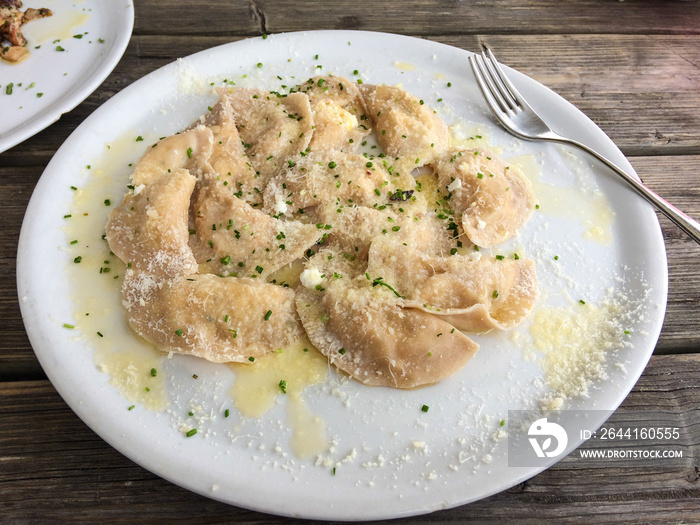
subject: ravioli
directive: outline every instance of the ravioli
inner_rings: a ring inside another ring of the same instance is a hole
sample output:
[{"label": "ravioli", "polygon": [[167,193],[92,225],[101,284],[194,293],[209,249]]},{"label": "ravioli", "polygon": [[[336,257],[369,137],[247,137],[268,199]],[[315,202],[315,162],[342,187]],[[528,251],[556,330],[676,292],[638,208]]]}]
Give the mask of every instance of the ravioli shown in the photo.
[{"label": "ravioli", "polygon": [[106,228],[106,237],[112,251],[122,260],[136,270],[146,272],[159,278],[184,276],[197,271],[197,263],[188,245],[188,217],[191,195],[197,179],[186,170],[182,169],[170,174],[166,174],[139,191],[135,190],[128,192],[122,203],[111,212]]},{"label": "ravioli", "polygon": [[[338,76],[315,76],[285,94],[249,88],[218,88],[219,101],[189,129],[158,142],[136,163],[129,190],[106,224],[106,237],[113,252],[128,265],[121,292],[128,322],[135,332],[164,351],[196,356],[215,362],[247,362],[296,343],[304,334],[332,364],[362,384],[405,389],[432,384],[455,374],[479,348],[465,333],[512,329],[530,314],[539,293],[534,262],[465,252],[464,240],[487,249],[513,237],[527,220],[535,203],[528,180],[496,156],[481,150],[449,150],[446,124],[417,98],[396,87],[358,85]],[[298,280],[288,278],[289,268],[304,266]],[[361,148],[372,133],[380,146]],[[426,165],[418,183],[411,172]]]},{"label": "ravioli", "polygon": [[451,192],[451,201],[456,211],[461,217],[461,223],[467,237],[475,244],[482,247],[492,247],[513,237],[525,223],[536,206],[530,182],[513,166],[487,151],[477,149],[464,151],[455,151],[438,163],[437,170],[439,183]]},{"label": "ravioli", "polygon": [[362,85],[360,89],[370,118],[377,133],[377,138],[383,150],[394,160],[400,171],[409,171],[427,164],[433,164],[446,154],[449,141],[447,125],[425,105],[423,101],[397,87],[382,85]]},{"label": "ravioli", "polygon": [[450,255],[446,257],[432,256],[391,239],[381,237],[374,240],[369,251],[367,273],[374,278],[381,278],[392,285],[401,296],[411,302],[409,307],[422,309],[450,322],[458,329],[473,332],[483,332],[495,329],[507,330],[519,324],[531,311],[538,296],[537,278],[533,261],[525,259],[503,259]]},{"label": "ravioli", "polygon": [[224,96],[220,98],[210,112],[202,117],[201,123],[212,131],[213,145],[212,152],[208,160],[218,178],[235,195],[254,205],[260,204],[262,194],[259,185],[258,178],[252,164],[246,160],[245,149],[236,125],[230,99]]},{"label": "ravioli", "polygon": [[201,175],[202,171],[209,168],[208,160],[213,152],[213,135],[211,131],[203,126],[198,126],[191,130],[162,139],[144,154],[135,165],[131,180],[132,185],[136,191],[143,185],[148,185],[163,176],[181,169],[185,169],[195,176]]},{"label": "ravioli", "polygon": [[337,150],[347,152],[356,152],[364,137],[371,133],[371,127],[367,125],[364,104],[360,92],[355,84],[342,77],[330,76],[316,76],[296,88],[308,96],[313,116],[314,130],[309,147],[313,151],[326,151]]},{"label": "ravioli", "polygon": [[309,339],[333,364],[363,384],[405,389],[432,384],[452,375],[463,366],[478,350],[478,345],[448,323],[428,313],[413,309],[402,308],[391,294],[378,294],[371,285],[362,285],[361,277],[352,280],[331,278],[323,292],[300,289],[297,293],[297,309]]},{"label": "ravioli", "polygon": [[160,282],[148,273],[128,270],[124,280],[123,295],[128,321],[136,333],[162,350],[197,356],[213,362],[243,362],[289,346],[301,337],[302,331],[296,314],[292,290],[256,279],[224,278],[209,274],[194,275]]},{"label": "ravioli", "polygon": [[374,239],[381,236],[417,247],[428,253],[435,254],[448,253],[456,244],[436,218],[435,214],[427,211],[422,203],[412,206],[403,204],[392,207],[385,207],[345,206],[329,203],[315,209],[311,216],[320,224],[327,224],[331,226],[327,233],[327,242],[337,247],[349,257],[362,260],[366,265],[370,245]]},{"label": "ravioli", "polygon": [[263,278],[301,257],[321,236],[317,227],[294,221],[281,221],[260,211],[233,195],[218,181],[209,179],[200,182],[192,203],[192,211],[194,218],[194,231],[190,238],[190,244],[197,260],[203,266],[202,271],[218,275]]},{"label": "ravioli", "polygon": [[[265,190],[264,201],[266,211],[281,213],[314,207],[322,203],[333,201],[339,204],[351,204],[371,206],[384,201],[387,197],[382,197],[382,189],[390,184],[391,176],[381,163],[369,161],[361,155],[332,150],[331,152],[312,152],[307,155],[297,157],[273,179]],[[280,208],[280,202],[285,204]]]},{"label": "ravioli", "polygon": [[308,97],[300,93],[295,93],[282,97],[268,91],[244,88],[218,88],[219,97],[227,98],[244,148],[246,160],[251,163],[258,177],[261,191],[266,184],[267,180],[287,163],[288,159],[305,150],[309,145],[313,130],[313,119]]}]

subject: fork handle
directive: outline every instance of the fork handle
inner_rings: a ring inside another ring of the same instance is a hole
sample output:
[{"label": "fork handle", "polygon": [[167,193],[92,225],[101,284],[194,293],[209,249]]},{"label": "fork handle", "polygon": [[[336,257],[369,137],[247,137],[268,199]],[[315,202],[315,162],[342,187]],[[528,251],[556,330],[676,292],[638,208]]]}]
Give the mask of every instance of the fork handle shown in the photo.
[{"label": "fork handle", "polygon": [[551,141],[570,145],[578,148],[586,152],[606,165],[622,178],[635,191],[646,200],[652,204],[675,224],[689,235],[696,243],[700,244],[700,224],[651,190],[638,180],[611,161],[599,153],[585,145],[575,140],[563,137],[553,132],[551,133],[540,134],[540,138]]}]

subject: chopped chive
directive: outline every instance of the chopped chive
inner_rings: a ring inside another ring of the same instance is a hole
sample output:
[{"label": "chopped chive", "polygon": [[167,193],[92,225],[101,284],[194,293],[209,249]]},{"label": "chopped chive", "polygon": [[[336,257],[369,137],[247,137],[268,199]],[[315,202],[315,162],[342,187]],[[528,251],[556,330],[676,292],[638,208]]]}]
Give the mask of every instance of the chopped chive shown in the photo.
[{"label": "chopped chive", "polygon": [[427,405],[422,405],[421,411],[422,409],[422,411],[427,413],[429,410],[429,406]]},{"label": "chopped chive", "polygon": [[265,321],[269,320],[269,319],[272,314],[272,310],[268,310],[265,315],[264,318]]},{"label": "chopped chive", "polygon": [[197,435],[197,429],[192,429],[186,433],[186,437],[189,437],[187,438],[194,436],[196,433]]}]

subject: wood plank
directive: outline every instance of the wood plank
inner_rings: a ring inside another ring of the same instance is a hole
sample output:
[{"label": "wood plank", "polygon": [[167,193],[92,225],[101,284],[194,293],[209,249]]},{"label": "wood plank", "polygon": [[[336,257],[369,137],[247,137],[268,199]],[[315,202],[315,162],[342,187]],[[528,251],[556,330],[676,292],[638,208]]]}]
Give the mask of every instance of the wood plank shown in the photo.
[{"label": "wood plank", "polygon": [[0,228],[0,257],[15,257],[23,216],[35,185],[43,171],[42,167],[36,167],[27,168],[22,167],[10,168],[0,168],[0,208],[2,212],[2,228]]},{"label": "wood plank", "polygon": [[[0,418],[3,422],[3,431],[0,435],[0,513],[5,521],[76,520],[91,522],[107,519],[127,521],[131,523],[206,516],[208,520],[223,519],[240,523],[284,523],[288,521],[215,502],[181,489],[151,474],[122,456],[99,438],[72,413],[47,381],[0,383]],[[530,522],[551,518],[559,523],[590,522],[624,523],[638,522],[642,511],[646,523],[696,522],[700,520],[698,472],[694,467],[672,469],[660,467],[646,468],[576,467],[560,464],[502,493],[472,504],[416,518],[411,521],[425,523],[519,520]],[[631,410],[681,410],[697,418],[700,401],[700,355],[653,356],[644,374],[622,406]]]},{"label": "wood plank", "polygon": [[18,302],[16,282],[15,262],[22,220],[33,189],[42,171],[40,166],[30,168],[0,168],[0,208],[2,212],[2,228],[0,228],[0,317],[3,321],[3,334],[0,346],[0,380],[8,380],[41,378],[45,376],[32,350],[22,320]]},{"label": "wood plank", "polygon": [[170,0],[165,8],[162,2],[154,0],[139,0],[135,2],[136,12],[135,34],[217,35],[230,36],[324,29],[343,29],[393,32],[412,35],[508,33],[513,34],[593,34],[626,33],[658,34],[699,32],[700,6],[693,2],[610,2],[606,0],[572,0],[565,2],[538,1],[514,2],[507,0],[492,0],[488,2],[445,2],[438,0],[378,0],[368,4],[364,2],[344,2],[341,9],[337,3],[324,0],[307,0],[303,2],[290,2],[283,0],[249,0],[245,2],[230,2],[223,0],[205,0],[197,3],[196,12],[205,14],[201,17],[193,16],[193,5],[187,0]]},{"label": "wood plank", "polygon": [[232,2],[227,0],[207,0],[194,5],[188,0],[169,0],[165,3],[157,0],[136,0],[134,3],[135,11],[134,34],[179,35],[240,36],[261,35],[264,31],[264,16],[255,0],[249,0]]}]

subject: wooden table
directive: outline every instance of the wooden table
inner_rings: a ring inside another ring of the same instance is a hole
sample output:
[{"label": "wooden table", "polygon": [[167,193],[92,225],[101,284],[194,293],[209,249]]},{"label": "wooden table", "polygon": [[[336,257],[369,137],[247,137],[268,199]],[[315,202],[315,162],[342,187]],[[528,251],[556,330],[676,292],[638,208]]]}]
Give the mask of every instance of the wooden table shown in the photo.
[{"label": "wooden table", "polygon": [[[482,40],[490,45],[504,62],[543,83],[573,103],[597,123],[626,154],[643,180],[653,189],[695,217],[700,217],[700,2],[612,0],[450,2],[437,0],[311,1],[250,0],[246,1],[135,0],[136,19],[133,37],[124,58],[100,88],[56,124],[0,155],[0,316],[3,325],[0,358],[0,522],[47,520],[112,521],[136,522],[168,518],[251,523],[286,521],[208,500],[162,480],[134,464],[106,444],[76,417],[48,382],[33,353],[22,324],[15,284],[15,260],[21,220],[35,184],[53,154],[75,128],[106,100],[142,76],[180,57],[220,44],[266,33],[318,29],[360,29],[413,35],[474,51]],[[501,521],[506,519],[605,522],[700,522],[700,472],[697,453],[694,466],[684,469],[650,468],[575,468],[559,465],[506,491],[473,504],[409,520],[415,522]],[[697,411],[700,404],[700,321],[699,248],[665,219],[661,218],[669,265],[669,298],[665,323],[649,366],[624,404],[630,408]],[[692,430],[700,443],[700,427]]]}]

